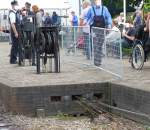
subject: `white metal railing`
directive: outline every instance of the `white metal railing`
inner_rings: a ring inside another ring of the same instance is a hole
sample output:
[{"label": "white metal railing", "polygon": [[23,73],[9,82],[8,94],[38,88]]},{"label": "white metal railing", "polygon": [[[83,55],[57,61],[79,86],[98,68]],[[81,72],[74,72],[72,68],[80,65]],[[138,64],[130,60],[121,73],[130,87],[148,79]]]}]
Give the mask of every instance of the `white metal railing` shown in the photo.
[{"label": "white metal railing", "polygon": [[97,28],[95,27],[91,29],[91,32],[89,27],[79,27],[81,26],[76,27],[68,26],[64,26],[61,31],[62,39],[62,47],[65,53],[68,57],[67,61],[68,60],[72,62],[84,64],[96,67],[97,68],[103,70],[116,76],[122,78],[123,74],[122,54],[121,39],[121,35],[120,31],[117,31],[110,29]]}]

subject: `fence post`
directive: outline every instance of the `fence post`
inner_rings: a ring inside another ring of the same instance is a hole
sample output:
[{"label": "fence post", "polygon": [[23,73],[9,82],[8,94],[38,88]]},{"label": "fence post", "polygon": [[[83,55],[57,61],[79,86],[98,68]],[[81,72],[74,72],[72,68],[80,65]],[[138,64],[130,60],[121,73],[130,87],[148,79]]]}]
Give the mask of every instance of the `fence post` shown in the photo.
[{"label": "fence post", "polygon": [[64,37],[63,32],[64,34],[64,28],[62,26],[62,28],[61,40],[62,50],[64,47]]},{"label": "fence post", "polygon": [[[122,51],[122,47],[121,38],[121,36],[119,40],[120,48],[120,58],[121,62],[123,62],[122,59],[123,61],[122,54],[123,56]],[[121,72],[122,78],[123,76],[123,68],[122,66]],[[122,63],[121,63],[122,65],[124,64]]]},{"label": "fence post", "polygon": [[[92,57],[92,42],[91,44],[92,40],[91,32],[89,32],[89,45],[88,43],[89,47],[88,50],[89,48],[89,53],[90,57],[89,57],[91,61]],[[90,28],[88,27],[87,27],[88,29]]]},{"label": "fence post", "polygon": [[76,28],[78,27],[73,26],[73,36],[74,40],[73,38],[73,43],[75,46],[74,45],[75,49],[75,56],[76,54],[77,49],[76,51],[77,48],[75,47],[77,47],[76,38]]},{"label": "fence post", "polygon": [[105,59],[107,56],[107,52],[106,39],[106,28],[104,28],[104,51]]},{"label": "fence post", "polygon": [[90,34],[91,36],[92,41],[91,39],[92,43],[92,46],[91,44],[92,49],[90,50],[92,51],[91,54],[92,54],[91,57],[92,63],[94,66],[94,44],[93,46],[94,40],[93,39],[94,37],[93,28],[92,26]]}]

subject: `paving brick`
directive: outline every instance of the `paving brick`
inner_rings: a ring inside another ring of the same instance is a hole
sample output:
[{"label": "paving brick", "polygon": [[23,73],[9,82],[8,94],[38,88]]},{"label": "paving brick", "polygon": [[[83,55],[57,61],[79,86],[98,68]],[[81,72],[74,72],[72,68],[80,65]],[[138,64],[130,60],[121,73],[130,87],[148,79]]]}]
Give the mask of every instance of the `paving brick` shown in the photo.
[{"label": "paving brick", "polygon": [[[150,65],[148,61],[142,71],[138,71],[131,69],[130,64],[124,59],[124,79],[118,80],[113,76],[101,70],[95,69],[84,68],[83,65],[77,64],[71,64],[68,62],[62,62],[61,69],[61,73],[57,74],[53,73],[49,73],[37,75],[35,67],[28,66],[22,67],[18,67],[18,65],[10,65],[8,55],[10,50],[10,46],[6,43],[2,43],[0,46],[0,57],[1,61],[0,68],[0,97],[3,101],[7,109],[16,113],[31,115],[36,116],[36,109],[44,109],[46,115],[56,114],[59,111],[71,113],[80,112],[84,112],[75,101],[70,101],[66,102],[64,96],[70,96],[70,97],[79,95],[86,96],[90,93],[97,94],[103,93],[103,100],[108,103],[116,104],[116,106],[126,109],[144,113],[150,116],[150,110],[149,112],[150,104],[150,89],[149,85],[150,81],[150,77],[148,69]],[[59,95],[61,100],[56,102],[51,102],[52,95],[54,99]],[[62,61],[69,57],[61,56]]]}]

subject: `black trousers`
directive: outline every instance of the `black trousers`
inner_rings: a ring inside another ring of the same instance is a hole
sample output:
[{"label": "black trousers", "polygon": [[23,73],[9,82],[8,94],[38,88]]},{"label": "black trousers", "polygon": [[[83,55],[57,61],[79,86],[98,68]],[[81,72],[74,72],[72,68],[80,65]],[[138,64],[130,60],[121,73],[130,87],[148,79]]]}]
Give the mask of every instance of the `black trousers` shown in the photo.
[{"label": "black trousers", "polygon": [[11,48],[10,59],[10,63],[15,63],[17,61],[18,49],[19,39],[15,37],[14,33],[11,32],[12,45]]},{"label": "black trousers", "polygon": [[94,37],[93,42],[94,56],[94,65],[99,66],[101,65],[103,54],[103,45],[105,40],[104,35],[104,30],[102,29],[95,29],[95,39]]}]

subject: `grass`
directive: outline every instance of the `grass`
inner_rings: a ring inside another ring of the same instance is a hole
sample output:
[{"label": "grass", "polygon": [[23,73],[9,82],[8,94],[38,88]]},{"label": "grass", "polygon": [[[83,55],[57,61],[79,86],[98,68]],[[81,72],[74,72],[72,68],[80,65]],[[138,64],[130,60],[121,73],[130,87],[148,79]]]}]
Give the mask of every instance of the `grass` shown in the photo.
[{"label": "grass", "polygon": [[150,126],[146,128],[146,130],[150,130]]},{"label": "grass", "polygon": [[130,48],[123,48],[122,50],[123,56],[130,56],[130,55],[132,51],[132,49]]},{"label": "grass", "polygon": [[64,121],[70,120],[83,119],[85,117],[79,117],[81,116],[77,117],[79,116],[74,116],[70,114],[66,114],[61,112],[57,112],[59,113],[55,116],[49,116],[49,118],[55,118],[59,120],[66,120]]}]

